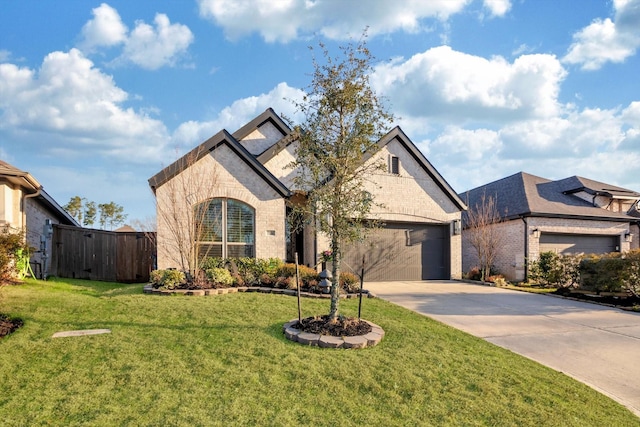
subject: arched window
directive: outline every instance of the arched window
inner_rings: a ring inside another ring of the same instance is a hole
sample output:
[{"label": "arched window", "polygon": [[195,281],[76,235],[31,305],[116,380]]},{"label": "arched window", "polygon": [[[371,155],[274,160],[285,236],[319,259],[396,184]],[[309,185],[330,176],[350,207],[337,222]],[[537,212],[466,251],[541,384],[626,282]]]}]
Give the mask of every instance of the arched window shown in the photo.
[{"label": "arched window", "polygon": [[200,258],[211,257],[255,257],[255,212],[253,208],[242,202],[233,199],[215,198],[196,205],[194,209],[196,232],[196,236],[200,236],[198,240],[198,250]]}]

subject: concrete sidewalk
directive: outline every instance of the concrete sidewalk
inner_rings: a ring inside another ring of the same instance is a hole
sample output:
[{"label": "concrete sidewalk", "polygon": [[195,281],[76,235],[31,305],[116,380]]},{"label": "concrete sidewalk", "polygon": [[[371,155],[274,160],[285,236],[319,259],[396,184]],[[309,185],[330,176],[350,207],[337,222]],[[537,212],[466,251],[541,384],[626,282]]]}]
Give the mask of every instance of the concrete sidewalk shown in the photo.
[{"label": "concrete sidewalk", "polygon": [[364,287],[379,297],[427,316],[488,341],[564,373],[590,386],[624,405],[640,417],[640,313],[632,313],[613,308],[559,298],[453,281],[424,281],[420,282],[367,282]]}]

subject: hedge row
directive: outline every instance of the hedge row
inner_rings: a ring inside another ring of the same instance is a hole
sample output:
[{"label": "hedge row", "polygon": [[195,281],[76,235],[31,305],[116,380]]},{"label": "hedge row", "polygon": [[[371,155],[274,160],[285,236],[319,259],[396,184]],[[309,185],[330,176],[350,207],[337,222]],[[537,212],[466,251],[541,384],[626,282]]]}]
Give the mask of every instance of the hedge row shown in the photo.
[{"label": "hedge row", "polygon": [[[296,264],[288,264],[276,258],[265,259],[247,258],[221,258],[211,257],[203,261],[200,266],[201,270],[194,277],[176,270],[154,270],[151,275],[151,283],[155,288],[170,289],[202,289],[228,287],[253,286],[270,287],[292,289],[296,289]],[[300,281],[299,285],[304,291],[320,293],[322,290],[319,286],[320,279],[317,271],[303,265],[298,265],[298,273]],[[356,275],[343,271],[340,276],[340,285],[343,291],[353,294],[359,290],[359,280]]]},{"label": "hedge row", "polygon": [[640,249],[622,253],[617,252],[600,255],[559,255],[552,252],[541,253],[539,259],[529,264],[529,280],[542,285],[558,287],[571,287],[597,292],[626,292],[634,296],[640,296]]}]

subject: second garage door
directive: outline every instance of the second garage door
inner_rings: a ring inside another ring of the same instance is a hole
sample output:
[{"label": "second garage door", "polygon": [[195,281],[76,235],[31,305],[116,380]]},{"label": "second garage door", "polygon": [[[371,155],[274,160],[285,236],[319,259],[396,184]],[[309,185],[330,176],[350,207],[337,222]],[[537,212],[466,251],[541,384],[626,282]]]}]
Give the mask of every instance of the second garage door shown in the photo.
[{"label": "second garage door", "polygon": [[561,254],[575,254],[579,253],[592,254],[600,254],[604,253],[615,252],[619,250],[619,236],[584,235],[566,234],[553,234],[543,233],[540,238],[540,253],[549,251]]},{"label": "second garage door", "polygon": [[345,252],[343,270],[359,271],[364,254],[365,260],[365,281],[376,281],[450,279],[450,238],[449,225],[436,225],[397,223],[387,223],[385,226],[375,231],[366,242],[349,246]]}]

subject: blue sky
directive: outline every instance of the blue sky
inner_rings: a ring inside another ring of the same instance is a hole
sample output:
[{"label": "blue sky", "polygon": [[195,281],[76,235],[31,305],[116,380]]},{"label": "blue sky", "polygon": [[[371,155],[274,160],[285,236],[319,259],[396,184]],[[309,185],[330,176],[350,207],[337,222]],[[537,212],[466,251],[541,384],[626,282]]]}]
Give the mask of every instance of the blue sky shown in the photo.
[{"label": "blue sky", "polygon": [[24,0],[0,2],[0,158],[34,175],[61,205],[77,194],[99,203],[114,201],[123,206],[131,219],[147,220],[155,215],[154,201],[146,180],[177,157],[225,127],[231,133],[269,107],[301,122],[291,101],[300,98],[309,82],[313,59],[308,48],[322,40],[334,54],[348,39],[357,39],[368,26],[368,46],[378,61],[370,81],[378,94],[385,97],[396,121],[458,193],[520,171],[552,179],[577,175],[640,191],[640,0],[393,0],[281,0],[116,1],[48,2]]}]

